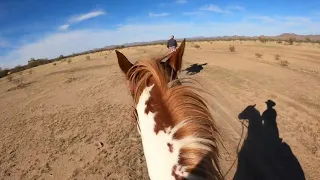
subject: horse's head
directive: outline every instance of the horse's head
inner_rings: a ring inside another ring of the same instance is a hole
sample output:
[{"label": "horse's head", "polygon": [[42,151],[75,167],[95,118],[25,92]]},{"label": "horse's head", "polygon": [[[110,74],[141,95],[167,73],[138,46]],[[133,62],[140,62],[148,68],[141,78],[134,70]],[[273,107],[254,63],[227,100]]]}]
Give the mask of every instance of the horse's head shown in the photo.
[{"label": "horse's head", "polygon": [[162,58],[145,60],[140,60],[133,64],[121,53],[117,50],[118,63],[126,78],[128,87],[133,97],[135,105],[135,113],[138,129],[141,135],[150,179],[166,179],[170,180],[177,179],[221,179],[221,174],[218,159],[218,131],[213,120],[211,113],[204,99],[198,92],[204,92],[198,88],[177,83],[177,73],[181,71],[182,59],[184,53],[185,43],[184,39],[177,50]]},{"label": "horse's head", "polygon": [[[125,75],[127,82],[128,87],[132,95],[135,95],[136,88],[138,82],[140,82],[144,77],[149,75],[148,79],[153,79],[152,75],[155,75],[152,72],[150,77],[150,73],[146,73],[146,71],[148,71],[147,65],[153,64],[154,66],[158,66],[161,72],[157,74],[160,74],[164,76],[165,76],[168,82],[178,79],[177,73],[181,71],[182,62],[182,58],[184,53],[185,45],[185,39],[184,39],[181,44],[179,48],[175,51],[163,57],[154,59],[150,59],[147,61],[155,61],[151,63],[145,63],[138,61],[134,64],[133,64],[129,61],[127,57],[120,52],[116,50],[117,57],[118,59],[118,63],[122,71]],[[145,71],[141,71],[142,69]],[[136,72],[139,71],[140,70],[140,72]]]},{"label": "horse's head", "polygon": [[257,105],[253,104],[255,105],[250,105],[245,108],[238,116],[238,117],[240,120],[249,119],[249,120],[252,119],[259,117],[260,117],[260,115],[259,111],[254,107]]}]

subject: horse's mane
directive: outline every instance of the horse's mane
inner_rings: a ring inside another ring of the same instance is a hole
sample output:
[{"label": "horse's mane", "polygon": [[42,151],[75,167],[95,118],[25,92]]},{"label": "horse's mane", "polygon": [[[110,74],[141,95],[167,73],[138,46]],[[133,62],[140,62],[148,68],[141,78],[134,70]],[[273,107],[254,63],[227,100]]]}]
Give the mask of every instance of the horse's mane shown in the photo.
[{"label": "horse's mane", "polygon": [[192,177],[200,177],[206,179],[222,179],[222,177],[218,161],[219,154],[217,146],[218,142],[218,131],[211,114],[203,97],[200,96],[197,92],[204,91],[199,88],[189,85],[176,84],[183,79],[176,81],[170,81],[166,73],[161,64],[162,57],[159,58],[139,61],[126,73],[132,88],[134,87],[133,91],[135,104],[137,104],[141,94],[145,88],[154,84],[159,91],[161,95],[159,98],[161,98],[167,112],[171,118],[170,123],[171,131],[174,132],[173,138],[177,140],[188,139],[188,142],[181,148],[179,164],[185,167]]}]

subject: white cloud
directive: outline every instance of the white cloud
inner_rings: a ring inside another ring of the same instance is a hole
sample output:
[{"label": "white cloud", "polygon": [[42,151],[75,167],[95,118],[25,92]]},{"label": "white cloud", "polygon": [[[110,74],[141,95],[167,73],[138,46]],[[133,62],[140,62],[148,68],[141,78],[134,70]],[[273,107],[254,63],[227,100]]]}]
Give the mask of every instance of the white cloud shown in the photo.
[{"label": "white cloud", "polygon": [[230,11],[221,9],[220,7],[212,4],[208,4],[210,5],[206,5],[200,8],[200,10],[209,11],[215,12],[218,13],[230,13]]},{"label": "white cloud", "polygon": [[203,11],[209,11],[217,13],[228,14],[232,13],[232,11],[244,11],[245,9],[244,7],[240,6],[227,6],[226,8],[222,8],[216,5],[212,4],[207,4],[209,5],[206,5],[200,8],[199,9]]},{"label": "white cloud", "polygon": [[243,11],[246,9],[244,7],[240,6],[230,6],[226,8],[230,10],[236,10]]},{"label": "white cloud", "polygon": [[275,17],[281,20],[289,21],[302,22],[310,22],[310,18],[298,16],[277,16]]},{"label": "white cloud", "polygon": [[68,29],[70,25],[68,24],[63,25],[59,26],[59,30],[67,30]]},{"label": "white cloud", "polygon": [[70,22],[72,23],[75,22],[79,22],[92,18],[103,15],[106,13],[103,11],[94,11],[86,14],[79,15],[72,18],[71,18]]},{"label": "white cloud", "polygon": [[246,18],[249,19],[253,19],[258,20],[265,23],[280,23],[292,26],[298,26],[302,24],[311,23],[311,19],[307,17],[293,16],[272,16],[274,17],[266,16],[253,16],[251,17]]},{"label": "white cloud", "polygon": [[[300,34],[315,34],[320,33],[320,21],[300,21],[301,24],[293,26],[277,20],[278,21],[269,21],[268,24],[246,21],[242,21],[231,23],[216,22],[206,23],[196,22],[198,23],[181,23],[177,22],[173,23],[136,24],[123,24],[112,30],[102,29],[89,29],[58,32],[47,35],[39,40],[22,46],[12,51],[7,55],[0,57],[0,66],[5,67],[12,67],[19,64],[26,64],[28,59],[32,58],[52,58],[57,57],[62,54],[66,55],[91,49],[103,47],[108,45],[121,44],[129,42],[134,42],[149,41],[163,39],[168,39],[171,34],[175,35],[176,38],[185,38],[199,36],[213,36],[236,35],[257,36],[262,35],[278,35],[286,32],[290,32]],[[269,19],[266,15],[264,19]],[[187,31],[181,31],[182,29]]]},{"label": "white cloud", "polygon": [[187,3],[187,0],[176,0],[176,3],[181,4]]},{"label": "white cloud", "polygon": [[269,23],[273,22],[277,22],[277,20],[268,16],[252,16],[254,17],[249,17],[246,19],[251,19],[258,20],[264,22],[268,22]]},{"label": "white cloud", "polygon": [[86,20],[96,17],[106,14],[104,11],[92,11],[94,12],[90,12],[86,14],[77,15],[72,17],[68,22],[69,23],[59,26],[59,28],[57,29],[62,30],[68,30],[68,29],[72,24],[80,22]]},{"label": "white cloud", "polygon": [[162,17],[170,15],[167,13],[149,13],[149,17]]}]

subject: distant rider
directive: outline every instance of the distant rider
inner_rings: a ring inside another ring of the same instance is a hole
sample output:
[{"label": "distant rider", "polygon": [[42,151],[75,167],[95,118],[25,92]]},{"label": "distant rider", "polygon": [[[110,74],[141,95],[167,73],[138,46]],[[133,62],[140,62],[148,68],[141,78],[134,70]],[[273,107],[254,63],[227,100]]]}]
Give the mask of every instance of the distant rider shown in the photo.
[{"label": "distant rider", "polygon": [[177,41],[175,40],[173,34],[170,39],[169,39],[167,43],[167,47],[170,51],[171,52],[172,52],[176,51],[177,45]]}]

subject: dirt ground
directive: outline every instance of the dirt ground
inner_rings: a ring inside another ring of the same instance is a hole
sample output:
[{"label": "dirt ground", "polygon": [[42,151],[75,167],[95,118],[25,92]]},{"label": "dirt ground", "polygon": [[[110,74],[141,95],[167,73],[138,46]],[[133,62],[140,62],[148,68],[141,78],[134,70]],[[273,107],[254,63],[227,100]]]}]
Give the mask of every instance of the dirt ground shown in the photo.
[{"label": "dirt ground", "polygon": [[[26,85],[18,88],[14,82],[4,78],[0,79],[0,179],[55,179],[59,180],[70,179],[130,179],[134,180],[148,179],[140,138],[132,118],[132,101],[124,83],[124,78],[117,64],[115,51],[91,54],[91,60],[86,60],[85,56],[73,57],[71,64],[66,61],[48,64],[27,70],[21,75],[15,74],[13,79],[22,79]],[[188,75],[184,70],[179,77],[190,77],[196,79],[202,84],[204,89],[212,94],[212,101],[213,115],[221,132],[223,144],[220,148],[222,169],[225,174],[236,159],[236,151],[242,132],[242,126],[237,117],[239,113],[249,105],[255,104],[261,114],[266,108],[265,101],[271,99],[276,102],[275,108],[278,114],[277,120],[280,136],[289,146],[302,167],[306,180],[317,180],[320,176],[320,45],[304,44],[291,46],[269,42],[265,44],[258,42],[203,42],[187,43],[184,58],[183,69],[189,68],[191,64],[198,63],[192,70],[196,74]],[[120,50],[133,62],[141,58],[167,51],[166,47],[159,45],[153,46],[128,48]],[[238,166],[236,162],[225,179],[232,179]],[[229,52],[229,44],[235,45],[236,52]],[[288,60],[288,66],[281,66],[280,61]],[[263,58],[256,58],[255,53],[261,53]],[[280,60],[275,59],[276,54],[280,54]],[[195,44],[201,45],[198,49],[192,46]]]}]

